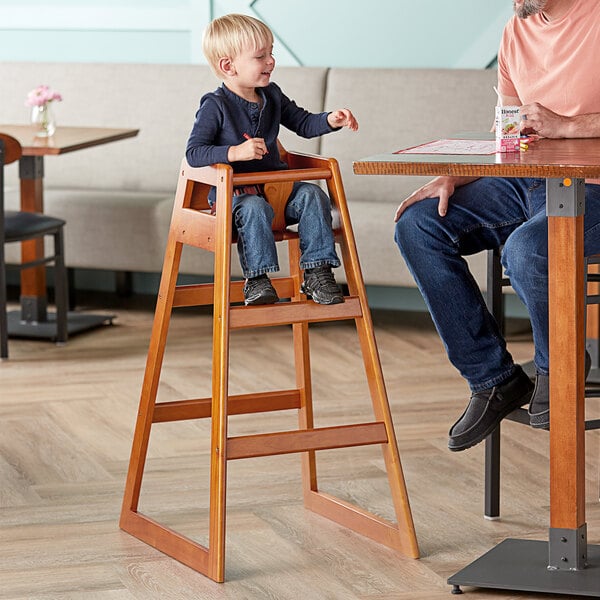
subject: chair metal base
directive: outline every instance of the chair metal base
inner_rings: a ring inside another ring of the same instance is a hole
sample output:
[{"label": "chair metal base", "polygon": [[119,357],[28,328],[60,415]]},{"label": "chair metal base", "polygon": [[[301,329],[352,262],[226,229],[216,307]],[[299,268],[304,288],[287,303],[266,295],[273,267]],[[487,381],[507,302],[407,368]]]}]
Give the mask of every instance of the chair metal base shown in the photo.
[{"label": "chair metal base", "polygon": [[506,539],[478,559],[449,578],[447,582],[454,587],[452,594],[461,593],[459,586],[463,585],[476,587],[531,592],[538,592],[600,598],[600,545],[587,545],[588,565],[585,569],[575,571],[565,570],[548,570],[549,554],[549,543],[545,541]]},{"label": "chair metal base", "polygon": [[[22,320],[20,310],[8,311],[8,332],[9,338],[43,339],[56,340],[57,335],[56,314],[49,312],[45,321],[29,322]],[[68,334],[72,335],[105,325],[111,325],[116,315],[112,314],[105,315],[74,312],[68,312],[67,321]]]}]

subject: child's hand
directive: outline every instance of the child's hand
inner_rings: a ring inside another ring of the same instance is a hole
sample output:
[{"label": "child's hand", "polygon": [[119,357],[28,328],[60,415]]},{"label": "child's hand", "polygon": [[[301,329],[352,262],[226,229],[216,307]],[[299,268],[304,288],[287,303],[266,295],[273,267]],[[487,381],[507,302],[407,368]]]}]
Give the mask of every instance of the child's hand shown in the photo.
[{"label": "child's hand", "polygon": [[352,113],[349,109],[340,109],[329,113],[327,119],[328,123],[332,128],[336,128],[347,127],[351,130],[354,131],[358,130],[358,123],[356,119]]},{"label": "child's hand", "polygon": [[248,138],[248,140],[237,146],[230,146],[228,153],[228,158],[229,162],[256,160],[261,160],[268,152],[264,138]]}]

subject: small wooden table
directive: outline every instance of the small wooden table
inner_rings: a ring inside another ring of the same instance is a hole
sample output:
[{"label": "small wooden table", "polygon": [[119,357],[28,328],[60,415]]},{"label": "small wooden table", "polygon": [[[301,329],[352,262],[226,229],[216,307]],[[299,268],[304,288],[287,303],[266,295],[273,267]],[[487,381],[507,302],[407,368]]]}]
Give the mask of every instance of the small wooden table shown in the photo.
[{"label": "small wooden table", "polygon": [[[523,153],[476,155],[383,154],[354,162],[354,172],[359,175],[433,175],[546,178],[547,182],[547,203],[549,250],[550,414],[550,525],[548,542],[508,539],[447,580],[458,594],[460,585],[600,597],[600,546],[587,546],[585,514],[584,387],[584,311],[583,218],[585,206],[584,179],[600,179],[600,138],[594,139],[540,140]],[[470,134],[472,138],[489,139],[487,134]]]},{"label": "small wooden table", "polygon": [[[53,136],[46,138],[35,137],[33,129],[27,125],[0,125],[0,131],[16,138],[21,144],[23,153],[19,166],[21,197],[21,211],[44,212],[43,193],[44,157],[63,154],[136,136],[140,130],[133,129],[86,127],[58,127]],[[51,338],[55,336],[54,315],[50,315],[47,310],[45,266],[41,265],[21,272],[21,311],[9,313],[9,335],[18,337]],[[97,315],[69,312],[68,331],[72,334],[112,321],[113,315]],[[22,261],[31,261],[43,257],[43,239],[39,239],[22,243]]]}]

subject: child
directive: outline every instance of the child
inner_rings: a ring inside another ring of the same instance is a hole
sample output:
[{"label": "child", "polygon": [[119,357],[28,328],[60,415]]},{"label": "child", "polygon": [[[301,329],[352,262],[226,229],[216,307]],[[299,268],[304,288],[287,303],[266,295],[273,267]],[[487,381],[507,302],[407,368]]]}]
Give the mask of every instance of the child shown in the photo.
[{"label": "child", "polygon": [[[346,126],[354,131],[358,129],[357,121],[347,108],[328,113],[313,114],[299,107],[283,93],[278,86],[270,81],[275,62],[272,52],[274,35],[262,21],[244,15],[232,14],[216,19],[208,25],[203,38],[203,51],[210,65],[223,84],[217,90],[202,97],[187,145],[186,158],[191,167],[197,167],[220,163],[230,163],[236,173],[287,169],[287,165],[280,158],[277,142],[280,124],[304,137],[315,137]],[[306,271],[300,291],[321,304],[334,304],[344,302],[343,294],[332,273],[332,267],[341,266],[334,245],[330,200],[320,187],[312,183],[295,182],[285,209],[285,218],[288,225],[297,223],[301,250],[300,267]],[[260,185],[234,189],[233,220],[238,239],[238,251],[245,281],[244,294],[246,305],[276,303],[279,298],[266,273],[279,271],[275,242],[271,227],[275,212],[262,195]],[[215,194],[214,188],[209,196],[209,203],[214,204]]]}]

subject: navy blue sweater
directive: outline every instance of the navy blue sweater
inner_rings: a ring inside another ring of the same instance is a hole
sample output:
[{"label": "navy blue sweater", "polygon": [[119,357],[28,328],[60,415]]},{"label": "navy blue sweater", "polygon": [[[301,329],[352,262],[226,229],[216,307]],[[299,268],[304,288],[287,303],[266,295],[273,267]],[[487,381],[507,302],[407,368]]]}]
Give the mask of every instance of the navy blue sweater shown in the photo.
[{"label": "navy blue sweater", "polygon": [[264,139],[269,152],[261,160],[239,161],[230,163],[235,172],[247,172],[286,169],[287,165],[281,160],[277,146],[280,124],[305,138],[315,137],[334,131],[327,122],[328,113],[311,113],[300,107],[292,100],[287,97],[275,83],[270,83],[266,88],[256,88],[262,99],[262,109],[258,103],[248,102],[228,89],[224,84],[215,91],[202,96],[195,120],[186,148],[186,158],[191,167],[199,167],[219,163],[229,163],[227,156],[230,146],[239,145],[245,141],[244,134]]}]

